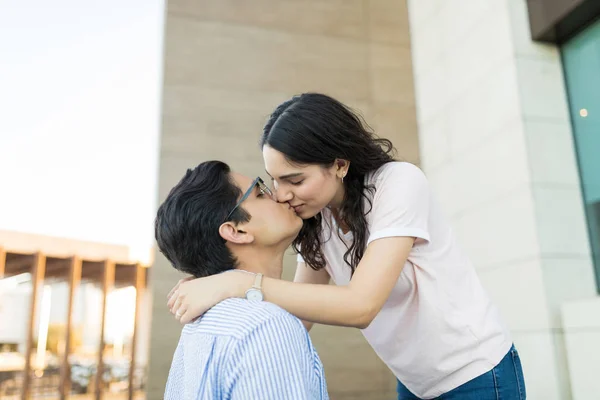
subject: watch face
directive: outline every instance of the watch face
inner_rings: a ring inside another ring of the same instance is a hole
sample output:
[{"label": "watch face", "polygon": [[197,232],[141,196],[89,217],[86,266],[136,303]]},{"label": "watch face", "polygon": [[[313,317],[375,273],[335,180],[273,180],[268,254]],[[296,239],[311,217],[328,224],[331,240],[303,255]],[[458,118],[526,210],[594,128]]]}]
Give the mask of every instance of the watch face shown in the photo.
[{"label": "watch face", "polygon": [[261,291],[257,289],[249,289],[246,293],[246,297],[248,300],[257,301],[262,301],[263,299],[263,295]]}]

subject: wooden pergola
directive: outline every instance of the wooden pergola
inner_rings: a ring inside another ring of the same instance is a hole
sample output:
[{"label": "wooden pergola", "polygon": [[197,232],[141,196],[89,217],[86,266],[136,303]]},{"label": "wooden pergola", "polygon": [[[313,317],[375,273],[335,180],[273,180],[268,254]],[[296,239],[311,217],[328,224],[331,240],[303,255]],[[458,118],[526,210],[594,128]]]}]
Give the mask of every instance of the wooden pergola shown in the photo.
[{"label": "wooden pergola", "polygon": [[82,258],[75,254],[68,257],[51,255],[42,252],[30,253],[15,252],[0,247],[0,279],[27,273],[31,273],[32,291],[26,341],[24,378],[21,399],[27,400],[31,398],[32,367],[31,362],[34,339],[34,326],[36,319],[37,306],[45,280],[68,282],[69,292],[67,307],[67,317],[64,341],[65,349],[61,362],[59,397],[65,400],[70,394],[71,386],[69,356],[72,350],[73,309],[76,290],[82,281],[97,283],[102,289],[102,316],[94,399],[101,399],[103,390],[102,377],[105,366],[103,356],[105,345],[105,325],[108,294],[115,288],[134,285],[136,293],[135,321],[133,331],[131,358],[129,366],[129,378],[128,399],[133,399],[134,391],[134,377],[137,341],[139,333],[139,322],[142,300],[146,285],[148,268],[140,263],[134,263],[110,259],[98,260]]}]

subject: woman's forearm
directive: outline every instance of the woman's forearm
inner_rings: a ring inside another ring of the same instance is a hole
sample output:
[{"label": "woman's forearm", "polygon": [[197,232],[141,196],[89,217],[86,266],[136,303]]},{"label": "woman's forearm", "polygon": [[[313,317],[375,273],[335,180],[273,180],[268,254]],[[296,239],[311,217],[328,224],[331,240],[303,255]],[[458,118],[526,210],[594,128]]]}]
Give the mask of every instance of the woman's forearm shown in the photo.
[{"label": "woman's forearm", "polygon": [[[291,282],[264,277],[263,290],[265,300],[276,304],[302,320],[323,324],[353,327],[364,329],[369,325],[383,307],[398,280],[414,242],[414,237],[391,237],[373,241],[368,247],[349,284],[344,286],[337,286],[321,284]],[[253,276],[242,276],[236,279],[237,285],[227,285],[237,292],[224,297],[243,297],[246,290],[252,286]]]},{"label": "woman's forearm", "polygon": [[[263,282],[263,291],[265,300],[278,305],[302,320],[321,324],[363,328],[368,326],[376,314],[375,307],[371,307],[368,300],[354,294],[349,286],[340,286],[296,283],[264,277]],[[249,288],[249,280],[245,277],[241,277],[243,283],[237,286],[235,297],[243,297],[245,292],[244,287]]]},{"label": "woman's forearm", "polygon": [[373,310],[369,305],[368,299],[362,298],[353,293],[349,286],[341,286],[294,283],[272,279],[268,279],[264,281],[265,300],[276,304],[283,308],[300,319],[322,324],[362,328],[366,328],[375,316]]}]

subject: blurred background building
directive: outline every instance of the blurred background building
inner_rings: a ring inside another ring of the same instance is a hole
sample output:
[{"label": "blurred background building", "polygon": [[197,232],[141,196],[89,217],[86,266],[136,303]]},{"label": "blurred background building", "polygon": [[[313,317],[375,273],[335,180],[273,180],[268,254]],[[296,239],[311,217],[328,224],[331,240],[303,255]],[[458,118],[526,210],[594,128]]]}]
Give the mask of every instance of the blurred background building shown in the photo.
[{"label": "blurred background building", "polygon": [[[593,0],[522,0],[456,1],[426,0],[255,0],[172,0],[165,5],[164,55],[157,197],[160,202],[188,168],[208,159],[222,159],[247,175],[259,175],[264,171],[257,143],[264,121],[276,105],[293,95],[311,90],[327,93],[358,109],[378,134],[393,140],[401,158],[420,165],[426,173],[461,242],[473,260],[479,276],[509,324],[522,357],[529,399],[599,399],[596,381],[600,355],[600,89],[600,2]],[[159,254],[149,270],[150,323],[141,310],[135,317],[135,293],[129,287],[127,311],[138,324],[136,363],[147,373],[130,392],[128,377],[113,385],[113,392],[128,395],[145,391],[148,399],[161,399],[171,360],[181,328],[167,311],[165,297],[180,276]],[[395,378],[369,347],[358,330],[318,326],[310,332],[325,366],[331,399],[395,399]],[[64,280],[72,276],[72,259],[87,260],[105,272],[104,260],[140,271],[135,259],[119,252],[91,257],[78,246],[67,252],[32,247],[27,250],[12,249],[0,239],[0,246],[5,246],[7,272],[11,254],[32,255],[42,251],[53,259],[63,259]],[[0,321],[0,337],[7,337],[2,355],[27,352],[26,338],[39,338],[39,327],[30,335],[30,318],[26,312],[22,324],[9,329]],[[29,307],[35,270],[30,277],[9,278],[11,302]],[[131,346],[135,323],[115,346],[125,365],[131,366]],[[94,327],[94,336],[105,332],[107,355],[116,350],[107,328]],[[74,320],[81,321],[77,307],[68,308],[68,294],[63,295],[62,315],[70,309]],[[291,279],[295,263],[292,254],[286,260],[285,278]],[[97,338],[89,351],[96,361],[100,353]],[[15,318],[3,299],[0,314]],[[93,303],[104,297],[96,282]],[[120,286],[141,285],[135,279]],[[47,290],[39,289],[37,297],[43,298]],[[142,332],[151,331],[149,342]],[[91,319],[102,320],[97,312]]]},{"label": "blurred background building", "polygon": [[147,267],[131,260],[128,247],[5,231],[0,231],[0,338],[0,399],[38,398],[92,398],[123,399],[144,397],[148,349],[149,313],[146,283]]}]

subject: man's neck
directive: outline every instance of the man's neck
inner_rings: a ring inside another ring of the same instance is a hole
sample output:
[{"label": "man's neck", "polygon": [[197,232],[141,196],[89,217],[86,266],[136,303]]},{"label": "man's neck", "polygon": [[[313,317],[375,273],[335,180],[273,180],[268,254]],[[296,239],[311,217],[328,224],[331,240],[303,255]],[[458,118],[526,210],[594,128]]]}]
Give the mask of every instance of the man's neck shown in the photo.
[{"label": "man's neck", "polygon": [[281,279],[283,267],[283,261],[284,251],[273,251],[273,249],[269,249],[245,248],[235,252],[235,255],[238,261],[238,265],[237,269],[255,273],[261,273],[265,276],[276,279]]}]

